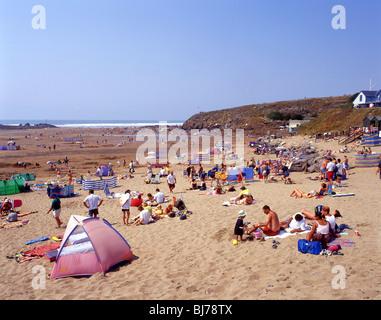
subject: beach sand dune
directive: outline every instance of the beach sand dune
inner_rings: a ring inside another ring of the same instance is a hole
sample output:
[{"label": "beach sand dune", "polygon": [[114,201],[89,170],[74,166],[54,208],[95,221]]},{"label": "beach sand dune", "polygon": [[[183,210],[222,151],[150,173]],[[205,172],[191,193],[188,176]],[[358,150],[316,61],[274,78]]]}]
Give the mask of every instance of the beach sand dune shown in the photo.
[{"label": "beach sand dune", "polygon": [[[51,214],[46,214],[51,203],[45,191],[36,191],[8,196],[12,199],[23,199],[22,212],[32,211],[36,212],[22,218],[30,222],[20,228],[0,229],[0,269],[3,277],[0,286],[0,299],[7,300],[67,299],[192,300],[311,299],[350,299],[371,300],[380,299],[380,223],[379,214],[381,206],[379,192],[381,181],[375,173],[377,168],[351,168],[348,177],[339,191],[356,193],[352,197],[309,199],[296,199],[288,197],[295,186],[307,192],[319,188],[320,182],[307,179],[315,174],[291,173],[294,184],[289,185],[279,181],[264,184],[256,179],[248,187],[258,202],[249,206],[222,206],[223,202],[237,195],[239,191],[214,196],[201,194],[197,191],[184,191],[190,184],[182,174],[185,165],[170,166],[178,177],[174,196],[183,200],[192,214],[185,220],[167,217],[149,225],[123,226],[118,198],[110,199],[105,197],[103,191],[95,191],[105,200],[100,209],[100,218],[106,219],[130,243],[135,259],[131,262],[124,263],[104,274],[97,274],[87,278],[67,278],[50,280],[49,276],[54,264],[43,258],[18,263],[6,257],[52,241],[41,242],[33,245],[24,245],[26,241],[46,236],[50,238],[64,233],[70,214],[86,215],[87,211],[82,202],[89,192],[82,190],[80,183],[75,185],[76,197],[61,199],[63,227],[58,230]],[[91,130],[83,132],[78,129],[51,129],[46,130],[2,132],[0,144],[5,144],[10,136],[24,149],[16,151],[1,151],[0,175],[4,178],[16,173],[36,172],[36,184],[56,179],[56,173],[46,162],[69,157],[69,166],[77,168],[78,173],[95,172],[94,166],[113,164],[116,174],[127,174],[128,168],[118,167],[116,162],[126,160],[127,164],[135,158],[136,143],[126,143],[119,147],[115,147],[124,140],[120,137],[102,136],[102,130],[98,129],[98,136],[86,136]],[[261,207],[268,204],[283,221],[302,209],[313,210],[319,203],[341,211],[343,218],[337,221],[359,230],[361,237],[356,237],[353,230],[346,230],[350,234],[342,237],[355,242],[355,246],[342,248],[343,255],[327,257],[301,254],[297,249],[297,240],[305,238],[305,234],[289,236],[283,239],[277,239],[280,243],[276,249],[272,249],[272,238],[262,242],[257,240],[240,242],[236,247],[232,244],[234,227],[240,209],[244,209],[247,213],[245,220],[253,223],[266,220]],[[169,189],[163,177],[158,185],[145,184],[142,177],[146,172],[146,167],[136,167],[133,180],[118,180],[118,187],[110,190],[121,194],[127,189],[139,191],[145,195],[158,187],[168,196]],[[85,137],[86,143],[82,149],[77,145],[62,142],[62,136],[76,136],[80,133]],[[319,150],[339,150],[337,141],[312,143]],[[333,285],[339,267],[345,272],[345,284],[342,290]],[[303,136],[284,140],[289,145],[297,145],[307,141]],[[44,288],[36,288],[34,281],[41,274],[45,274]],[[15,167],[17,161],[30,163],[26,169]],[[36,147],[42,144],[56,146],[56,151]],[[356,154],[352,152],[347,154],[353,167]],[[246,148],[246,160],[252,156],[251,150]],[[131,216],[137,216],[138,210],[132,207]],[[31,139],[24,138],[30,132]],[[376,152],[381,152],[381,148],[374,148]],[[68,182],[65,176],[61,181]],[[267,156],[254,157],[263,159]]]}]

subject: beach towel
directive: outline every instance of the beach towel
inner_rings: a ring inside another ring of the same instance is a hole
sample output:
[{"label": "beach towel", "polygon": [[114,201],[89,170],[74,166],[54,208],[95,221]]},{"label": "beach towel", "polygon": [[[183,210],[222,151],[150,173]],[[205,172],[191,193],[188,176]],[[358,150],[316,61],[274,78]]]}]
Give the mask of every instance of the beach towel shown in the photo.
[{"label": "beach towel", "polygon": [[268,236],[264,234],[263,235],[264,239],[283,238],[282,239],[292,235],[303,234],[307,233],[311,230],[307,230],[302,232],[292,233],[290,233],[284,230],[281,230],[279,234],[274,236]]},{"label": "beach towel", "polygon": [[6,221],[2,223],[1,222],[0,228],[8,229],[18,227],[22,227],[22,226],[27,224],[30,221],[28,220],[24,220],[26,221],[22,221],[10,222]]},{"label": "beach towel", "polygon": [[55,250],[59,248],[61,244],[56,242],[53,242],[47,245],[38,246],[30,250],[22,252],[22,254],[26,255],[42,257],[46,254],[45,253],[50,251]]},{"label": "beach towel", "polygon": [[122,196],[123,195],[122,193],[118,193],[110,192],[108,186],[108,184],[106,184],[104,190],[105,196],[108,198],[118,198]]},{"label": "beach towel", "polygon": [[15,253],[17,254],[7,256],[8,259],[14,259],[18,262],[30,261],[31,260],[37,259],[40,257],[36,256],[33,256],[27,255],[23,253]]},{"label": "beach towel", "polygon": [[353,193],[337,193],[329,195],[332,197],[342,197],[351,196],[355,196],[355,194]]},{"label": "beach towel", "polygon": [[342,247],[353,247],[355,246],[355,242],[348,239],[339,238],[334,240],[329,243],[327,243],[328,248],[329,247],[337,245],[340,245]]}]

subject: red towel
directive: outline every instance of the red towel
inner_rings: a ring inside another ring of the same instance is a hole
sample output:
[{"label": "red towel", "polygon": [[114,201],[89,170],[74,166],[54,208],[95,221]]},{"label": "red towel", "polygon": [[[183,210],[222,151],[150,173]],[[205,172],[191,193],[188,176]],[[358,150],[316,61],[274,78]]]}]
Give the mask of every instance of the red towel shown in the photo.
[{"label": "red towel", "polygon": [[23,252],[24,254],[28,255],[37,256],[41,256],[42,258],[46,252],[54,250],[59,248],[61,244],[56,242],[54,242],[47,245],[40,246],[36,247],[33,249]]}]

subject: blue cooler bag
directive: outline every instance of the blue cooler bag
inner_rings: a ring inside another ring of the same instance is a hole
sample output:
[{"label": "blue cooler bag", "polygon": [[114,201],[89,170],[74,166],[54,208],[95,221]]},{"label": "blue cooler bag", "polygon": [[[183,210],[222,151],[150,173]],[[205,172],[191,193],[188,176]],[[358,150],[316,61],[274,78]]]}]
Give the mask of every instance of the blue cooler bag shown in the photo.
[{"label": "blue cooler bag", "polygon": [[304,253],[308,253],[316,255],[319,255],[322,250],[322,243],[317,241],[314,241],[310,242],[305,239],[299,239],[298,242],[298,251]]}]

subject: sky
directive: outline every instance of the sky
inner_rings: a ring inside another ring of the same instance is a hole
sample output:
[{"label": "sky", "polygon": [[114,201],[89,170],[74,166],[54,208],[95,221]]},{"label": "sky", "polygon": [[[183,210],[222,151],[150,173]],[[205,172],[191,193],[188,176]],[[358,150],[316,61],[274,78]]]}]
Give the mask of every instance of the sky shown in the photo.
[{"label": "sky", "polygon": [[[62,1],[41,0],[0,0],[0,119],[133,120],[151,120],[164,121],[185,120],[196,113],[246,105],[289,100],[350,94],[369,89],[371,79],[375,90],[381,89],[381,24],[379,20],[381,1],[375,0],[198,0],[69,0]],[[36,4],[42,6],[45,12],[31,11]],[[346,10],[331,12],[335,5],[340,5]],[[333,20],[340,25],[341,29],[333,28]]]}]

